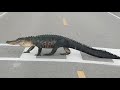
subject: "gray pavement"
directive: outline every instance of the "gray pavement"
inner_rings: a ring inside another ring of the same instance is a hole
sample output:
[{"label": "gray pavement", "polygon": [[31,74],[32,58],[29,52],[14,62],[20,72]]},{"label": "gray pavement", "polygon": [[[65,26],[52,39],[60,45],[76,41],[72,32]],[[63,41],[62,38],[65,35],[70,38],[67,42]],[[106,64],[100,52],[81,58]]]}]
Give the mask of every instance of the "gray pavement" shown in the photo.
[{"label": "gray pavement", "polygon": [[[22,36],[36,35],[43,34],[57,34],[69,37],[70,38],[74,39],[80,42],[88,45],[94,47],[99,47],[110,48],[119,49],[120,47],[120,43],[118,37],[119,39],[120,20],[105,12],[75,12],[77,13],[69,12],[40,12],[8,12],[6,15],[1,18],[0,19],[0,43],[4,43],[8,40],[15,39]],[[103,77],[107,78],[111,77],[115,78],[120,77],[120,67],[114,66],[101,65],[89,64],[73,63],[43,62],[29,62],[9,61],[0,61],[0,77],[30,77],[34,78],[38,77],[41,78],[45,77],[56,78],[54,77],[62,78],[60,77],[67,78],[76,78],[77,76],[77,70],[83,70],[85,73],[87,77],[99,77],[99,78]],[[62,19],[65,17],[69,25],[64,27]],[[2,47],[0,54],[4,50]]]},{"label": "gray pavement", "polygon": [[0,57],[7,57],[11,58],[9,57],[19,58],[21,55],[24,49],[23,47],[18,47],[20,46],[14,47],[7,46],[4,46],[0,47]]},{"label": "gray pavement", "polygon": [[[0,31],[1,29],[0,38],[1,38],[0,42],[4,42],[9,39],[14,39],[18,37],[31,35],[46,34],[58,34],[66,36],[84,43],[91,46],[96,47],[116,48],[120,48],[118,40],[119,36],[120,20],[112,16],[105,12],[79,12],[75,13],[69,12],[35,12],[37,13],[33,12],[10,12],[2,18],[0,20]],[[69,25],[68,27],[64,27],[62,20],[63,16],[68,21]]]},{"label": "gray pavement", "polygon": [[24,62],[20,61],[0,61],[0,78],[30,78],[78,78],[77,73],[77,71],[82,71],[80,70],[84,71],[85,74],[87,78],[119,78],[120,76],[119,71],[120,73],[120,71],[119,67],[113,66],[100,65],[90,64],[71,63],[61,62],[39,62],[33,61],[28,62],[22,61]]},{"label": "gray pavement", "polygon": [[[11,77],[14,78],[18,77],[23,78],[73,78],[78,77],[75,75],[76,73],[75,69],[74,64],[70,63],[56,63],[52,62],[54,63],[46,62],[27,62],[11,61],[0,61],[0,73],[1,71],[0,77],[11,78]],[[17,67],[15,67],[13,66],[17,65]]]}]

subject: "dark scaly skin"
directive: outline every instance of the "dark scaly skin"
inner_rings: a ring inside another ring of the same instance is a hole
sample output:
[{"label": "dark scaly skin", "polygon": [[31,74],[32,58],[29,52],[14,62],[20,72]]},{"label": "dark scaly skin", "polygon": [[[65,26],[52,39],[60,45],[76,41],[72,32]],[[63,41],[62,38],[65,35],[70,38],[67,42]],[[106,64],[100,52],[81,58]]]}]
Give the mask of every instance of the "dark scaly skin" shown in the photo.
[{"label": "dark scaly skin", "polygon": [[82,44],[74,40],[70,39],[69,38],[57,35],[37,35],[39,36],[35,36],[27,37],[19,38],[16,40],[11,41],[7,41],[6,43],[14,45],[18,44],[25,47],[27,46],[31,47],[24,53],[30,53],[30,51],[34,49],[35,45],[36,46],[38,47],[38,51],[37,56],[40,56],[41,54],[42,48],[52,48],[52,51],[50,53],[46,54],[43,54],[49,56],[54,54],[57,50],[58,48],[63,47],[65,51],[65,53],[61,53],[61,55],[69,55],[70,53],[70,49],[68,48],[71,48],[81,51],[90,55],[95,56],[100,58],[115,59],[120,59],[120,57],[106,51],[102,50],[95,49],[87,46],[87,45]]},{"label": "dark scaly skin", "polygon": [[[56,52],[59,47],[62,47],[61,43],[62,44],[60,41],[64,41],[65,40],[61,38],[64,38],[62,36],[52,35],[42,35],[34,37],[35,41],[33,41],[35,46],[36,46],[40,49],[38,49],[38,53],[37,56],[40,56],[41,54],[42,48],[53,48],[51,52],[47,54],[43,54],[47,56],[48,56],[52,55]],[[63,47],[65,51],[65,53],[61,53],[61,55],[66,55],[70,54],[70,52],[69,48],[65,47]],[[33,49],[28,49],[27,53],[28,52],[31,52],[29,51]]]}]

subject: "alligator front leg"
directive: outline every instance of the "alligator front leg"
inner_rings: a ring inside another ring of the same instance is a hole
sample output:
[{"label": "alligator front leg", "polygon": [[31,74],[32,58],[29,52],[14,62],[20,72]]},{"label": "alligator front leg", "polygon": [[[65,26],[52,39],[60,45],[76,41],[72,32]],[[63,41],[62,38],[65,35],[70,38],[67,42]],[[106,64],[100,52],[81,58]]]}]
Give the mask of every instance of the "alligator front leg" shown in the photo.
[{"label": "alligator front leg", "polygon": [[65,52],[66,53],[61,53],[61,55],[69,55],[71,52],[69,48],[64,48]]},{"label": "alligator front leg", "polygon": [[30,53],[30,51],[32,51],[35,47],[36,46],[32,46],[25,52],[23,53]]},{"label": "alligator front leg", "polygon": [[54,48],[53,48],[51,52],[47,54],[43,54],[46,56],[50,56],[54,54],[56,52],[58,48],[56,47]]},{"label": "alligator front leg", "polygon": [[36,56],[41,56],[41,54],[42,48],[38,48],[38,54],[37,52]]}]

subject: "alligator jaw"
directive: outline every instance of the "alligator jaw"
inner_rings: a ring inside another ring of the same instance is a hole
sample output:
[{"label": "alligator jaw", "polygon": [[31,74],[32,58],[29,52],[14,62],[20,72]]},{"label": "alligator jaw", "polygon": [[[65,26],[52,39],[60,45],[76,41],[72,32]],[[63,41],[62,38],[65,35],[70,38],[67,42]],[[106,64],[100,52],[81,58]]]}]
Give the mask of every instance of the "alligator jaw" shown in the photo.
[{"label": "alligator jaw", "polygon": [[17,44],[16,40],[12,40],[14,41],[6,41],[7,44],[16,45],[17,45]]}]

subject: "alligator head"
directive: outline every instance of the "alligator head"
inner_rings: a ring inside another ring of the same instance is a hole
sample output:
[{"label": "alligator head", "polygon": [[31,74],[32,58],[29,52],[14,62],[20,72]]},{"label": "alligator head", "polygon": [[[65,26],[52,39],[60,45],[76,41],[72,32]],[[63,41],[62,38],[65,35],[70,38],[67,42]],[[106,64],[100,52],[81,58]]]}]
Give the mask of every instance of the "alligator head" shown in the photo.
[{"label": "alligator head", "polygon": [[18,39],[10,41],[6,41],[7,44],[14,45],[19,45],[25,47],[29,47],[34,46],[34,45],[31,40],[23,38],[18,38]]}]

